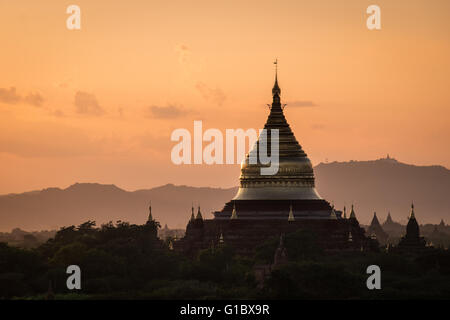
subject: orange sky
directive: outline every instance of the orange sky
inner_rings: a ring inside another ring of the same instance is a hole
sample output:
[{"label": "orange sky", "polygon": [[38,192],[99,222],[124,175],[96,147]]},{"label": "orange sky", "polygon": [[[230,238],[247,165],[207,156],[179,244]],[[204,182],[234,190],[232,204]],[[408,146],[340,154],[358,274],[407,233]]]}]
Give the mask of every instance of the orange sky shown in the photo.
[{"label": "orange sky", "polygon": [[[450,167],[450,94],[448,78],[450,74],[450,1],[353,0],[341,1],[97,1],[0,0],[0,193],[20,192],[52,186],[65,187],[75,182],[113,183],[128,190],[151,187],[167,183],[201,186],[233,186],[238,184],[239,165],[175,166],[170,162],[170,133],[176,128],[192,129],[194,120],[203,120],[203,128],[261,128],[267,116],[273,82],[273,58],[279,58],[279,81],[282,91],[282,101],[288,103],[285,113],[299,141],[313,162],[375,159],[389,154],[402,162],[425,165],[438,164]],[[370,32],[366,27],[366,7],[377,3],[381,8],[382,30]],[[69,31],[66,27],[66,7],[75,3],[81,7],[81,31]],[[311,101],[314,106],[298,106],[301,101]]]}]

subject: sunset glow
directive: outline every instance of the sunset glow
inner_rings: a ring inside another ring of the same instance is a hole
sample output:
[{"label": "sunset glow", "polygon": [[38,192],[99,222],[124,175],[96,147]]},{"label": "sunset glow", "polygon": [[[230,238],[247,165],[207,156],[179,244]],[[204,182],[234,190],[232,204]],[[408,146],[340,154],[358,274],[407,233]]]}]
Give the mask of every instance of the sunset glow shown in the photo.
[{"label": "sunset glow", "polygon": [[238,185],[239,165],[175,165],[170,161],[171,132],[179,127],[193,131],[194,120],[202,120],[204,128],[216,128],[224,132],[229,128],[262,128],[267,117],[274,77],[273,59],[279,58],[278,74],[286,116],[296,136],[314,165],[322,162],[377,159],[388,154],[406,163],[450,166],[450,92],[447,85],[450,72],[450,1],[377,1],[383,11],[382,30],[370,31],[365,26],[365,9],[373,1],[351,0],[342,4],[338,1],[194,1],[146,1],[122,2],[77,0],[82,16],[81,30],[67,30],[65,8],[73,1],[2,1],[0,5],[0,37],[2,41],[0,56],[0,193],[22,192],[51,186],[66,187],[75,182],[113,183],[128,190],[152,187],[168,183],[202,186],[230,187]]}]

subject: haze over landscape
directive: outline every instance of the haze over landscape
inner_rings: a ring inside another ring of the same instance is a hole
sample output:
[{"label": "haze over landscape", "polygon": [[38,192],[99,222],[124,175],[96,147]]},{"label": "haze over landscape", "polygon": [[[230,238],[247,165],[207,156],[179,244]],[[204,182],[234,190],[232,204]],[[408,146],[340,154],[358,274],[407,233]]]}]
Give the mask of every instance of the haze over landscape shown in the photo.
[{"label": "haze over landscape", "polygon": [[[58,229],[63,226],[76,225],[89,220],[95,220],[98,224],[118,220],[141,224],[146,221],[148,214],[148,205],[151,199],[153,217],[172,228],[185,228],[190,215],[191,204],[200,205],[204,217],[211,218],[210,211],[219,210],[236,194],[237,187],[225,189],[203,187],[177,186],[170,184],[159,187],[134,191],[126,191],[114,185],[82,184],[76,183],[64,189],[52,188],[20,194],[0,196],[0,231],[9,231],[16,226],[27,230]],[[411,201],[415,204],[417,217],[420,223],[438,223],[442,219],[448,223],[450,219],[450,199],[448,195],[450,188],[450,170],[440,166],[416,166],[403,164],[391,159],[381,159],[376,161],[333,163],[322,163],[315,167],[316,179],[319,193],[326,199],[333,202],[339,210],[345,205],[349,208],[354,202],[358,220],[368,225],[375,210],[380,220],[384,221],[389,210],[394,220],[406,223]]]}]

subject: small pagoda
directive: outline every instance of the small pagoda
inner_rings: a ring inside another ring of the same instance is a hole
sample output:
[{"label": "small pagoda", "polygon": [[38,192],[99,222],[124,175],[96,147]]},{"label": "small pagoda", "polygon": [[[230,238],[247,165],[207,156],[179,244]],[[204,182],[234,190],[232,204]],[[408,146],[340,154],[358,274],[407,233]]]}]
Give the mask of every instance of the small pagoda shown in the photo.
[{"label": "small pagoda", "polygon": [[420,230],[419,225],[416,219],[414,209],[414,204],[411,204],[411,210],[408,222],[406,228],[406,235],[402,237],[398,245],[398,249],[414,250],[421,249],[425,248],[426,242],[425,238],[420,236]]}]

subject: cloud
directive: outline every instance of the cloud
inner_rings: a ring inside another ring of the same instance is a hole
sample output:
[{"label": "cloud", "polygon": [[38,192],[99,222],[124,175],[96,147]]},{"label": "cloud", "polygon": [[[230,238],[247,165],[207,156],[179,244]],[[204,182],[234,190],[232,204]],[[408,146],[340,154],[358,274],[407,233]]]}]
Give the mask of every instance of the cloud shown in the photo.
[{"label": "cloud", "polygon": [[34,106],[38,107],[42,106],[43,101],[44,103],[44,98],[38,93],[29,93],[25,98],[25,102]]},{"label": "cloud", "polygon": [[223,91],[219,88],[212,89],[202,82],[197,82],[196,87],[197,91],[198,90],[205,100],[210,101],[220,106],[223,104],[226,99],[226,96]]},{"label": "cloud", "polygon": [[150,117],[162,119],[171,119],[178,118],[190,112],[174,105],[162,106],[157,106],[153,105],[148,108],[149,114]]},{"label": "cloud", "polygon": [[295,100],[297,101],[293,101],[287,102],[287,106],[290,107],[310,107],[319,106],[316,104],[312,101],[307,101]]},{"label": "cloud", "polygon": [[98,116],[103,114],[104,112],[103,108],[100,106],[95,95],[85,92],[81,91],[77,91],[75,95],[75,99],[74,104],[76,107],[76,111],[81,114],[93,115]]},{"label": "cloud", "polygon": [[14,87],[10,87],[9,90],[4,88],[0,88],[0,102],[2,102],[6,104],[14,104],[18,103],[21,99],[21,96],[16,93],[16,88]]},{"label": "cloud", "polygon": [[1,88],[0,89],[0,102],[2,102],[8,104],[15,104],[23,100],[26,103],[35,106],[39,107],[43,105],[44,99],[42,95],[38,93],[31,93],[27,95],[24,99],[22,99],[22,96],[17,93],[15,87],[10,87],[9,89]]}]

